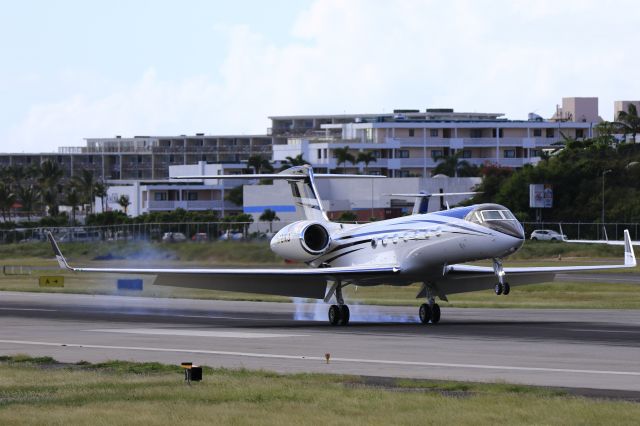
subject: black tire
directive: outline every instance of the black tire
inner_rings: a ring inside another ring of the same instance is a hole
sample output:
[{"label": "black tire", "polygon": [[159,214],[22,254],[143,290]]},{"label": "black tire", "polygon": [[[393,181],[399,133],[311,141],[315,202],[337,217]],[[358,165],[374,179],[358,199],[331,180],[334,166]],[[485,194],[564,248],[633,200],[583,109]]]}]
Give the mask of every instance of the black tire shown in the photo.
[{"label": "black tire", "polygon": [[428,304],[424,303],[419,307],[419,315],[421,323],[426,324],[430,321],[432,316],[432,312],[431,308]]},{"label": "black tire", "polygon": [[437,324],[440,320],[441,316],[441,311],[439,306],[436,302],[432,307],[431,309],[432,311],[432,316],[431,321],[433,324]]},{"label": "black tire", "polygon": [[339,324],[341,319],[341,315],[340,308],[336,305],[331,305],[328,311],[328,313],[329,323],[333,326],[335,326]]},{"label": "black tire", "polygon": [[531,239],[532,241],[536,241],[539,239],[536,237],[532,237]]},{"label": "black tire", "polygon": [[551,239],[552,242],[557,241],[557,238],[554,237],[552,238]]},{"label": "black tire", "polygon": [[494,291],[496,295],[501,295],[503,292],[503,288],[502,284],[498,283],[494,285]]},{"label": "black tire", "polygon": [[510,292],[510,287],[509,283],[506,283],[504,284],[503,295],[508,295]]},{"label": "black tire", "polygon": [[339,325],[345,326],[349,324],[350,317],[350,313],[349,308],[347,305],[341,305],[340,307],[339,305],[340,313],[340,318]]}]

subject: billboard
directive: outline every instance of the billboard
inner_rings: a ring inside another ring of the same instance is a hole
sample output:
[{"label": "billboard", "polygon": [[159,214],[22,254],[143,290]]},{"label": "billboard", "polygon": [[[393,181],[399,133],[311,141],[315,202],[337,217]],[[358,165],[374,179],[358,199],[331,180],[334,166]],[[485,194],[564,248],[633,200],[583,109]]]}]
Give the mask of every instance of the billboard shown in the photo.
[{"label": "billboard", "polygon": [[546,184],[530,184],[530,208],[553,208],[553,192],[552,185]]}]

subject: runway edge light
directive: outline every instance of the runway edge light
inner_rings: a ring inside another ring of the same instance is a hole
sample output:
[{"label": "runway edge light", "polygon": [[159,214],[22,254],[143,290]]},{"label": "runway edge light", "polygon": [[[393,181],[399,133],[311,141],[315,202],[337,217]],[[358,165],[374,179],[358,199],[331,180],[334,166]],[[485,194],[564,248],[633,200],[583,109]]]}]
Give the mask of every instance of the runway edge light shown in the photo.
[{"label": "runway edge light", "polygon": [[182,362],[180,366],[184,369],[185,375],[185,381],[188,385],[193,381],[202,381],[202,367],[194,365],[192,362]]}]

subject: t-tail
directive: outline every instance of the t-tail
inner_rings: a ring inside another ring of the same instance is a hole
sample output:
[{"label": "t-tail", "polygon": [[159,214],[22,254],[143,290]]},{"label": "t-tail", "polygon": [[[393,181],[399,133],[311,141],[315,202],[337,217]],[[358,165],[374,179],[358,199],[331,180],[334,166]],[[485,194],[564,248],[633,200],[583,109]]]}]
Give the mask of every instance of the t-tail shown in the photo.
[{"label": "t-tail", "polygon": [[409,197],[415,197],[415,200],[412,212],[412,215],[428,213],[429,206],[429,202],[432,197],[440,197],[440,210],[450,209],[449,204],[445,197],[450,196],[465,196],[478,194],[482,192],[464,192],[446,193],[442,192],[429,194],[422,191],[419,193],[393,193],[388,195],[392,196]]},{"label": "t-tail", "polygon": [[313,169],[309,165],[295,166],[280,172],[284,175],[299,175],[301,178],[287,179],[288,183],[290,184],[293,200],[298,214],[308,220],[321,221],[328,221],[327,214],[323,207],[315,182]]},{"label": "t-tail", "polygon": [[291,188],[294,204],[299,215],[303,216],[307,220],[312,220],[322,222],[329,221],[321,200],[315,182],[316,179],[330,178],[338,179],[343,178],[383,178],[386,176],[370,175],[338,174],[314,174],[312,167],[309,165],[302,165],[289,168],[278,173],[262,174],[211,175],[202,175],[182,176],[172,177],[172,179],[216,179],[283,179],[288,181]]}]

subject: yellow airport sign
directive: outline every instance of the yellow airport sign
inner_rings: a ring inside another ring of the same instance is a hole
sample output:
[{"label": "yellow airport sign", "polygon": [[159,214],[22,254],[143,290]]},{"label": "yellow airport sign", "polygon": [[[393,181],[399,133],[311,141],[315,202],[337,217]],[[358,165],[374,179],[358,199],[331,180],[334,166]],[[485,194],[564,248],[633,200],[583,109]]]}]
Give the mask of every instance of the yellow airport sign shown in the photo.
[{"label": "yellow airport sign", "polygon": [[64,287],[64,277],[62,276],[40,276],[39,279],[39,286],[42,287]]}]

